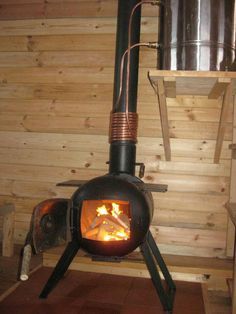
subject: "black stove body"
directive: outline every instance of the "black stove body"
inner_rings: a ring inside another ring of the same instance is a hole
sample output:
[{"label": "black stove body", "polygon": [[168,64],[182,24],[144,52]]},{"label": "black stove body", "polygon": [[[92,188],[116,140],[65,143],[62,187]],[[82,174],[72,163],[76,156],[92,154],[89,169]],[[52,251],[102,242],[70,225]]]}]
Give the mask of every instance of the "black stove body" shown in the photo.
[{"label": "black stove body", "polygon": [[[166,192],[167,186],[146,184],[134,174],[136,166],[140,166],[140,178],[143,174],[145,165],[136,163],[136,140],[138,116],[136,112],[138,79],[139,51],[138,46],[133,49],[128,49],[140,42],[141,2],[134,0],[118,0],[118,8],[114,88],[113,108],[111,113],[110,132],[110,143],[109,170],[108,174],[93,179],[87,182],[79,181],[71,181],[62,183],[58,185],[71,186],[79,186],[70,199],[59,199],[47,200],[38,205],[35,209],[32,217],[31,228],[26,241],[26,247],[30,244],[36,253],[50,247],[57,245],[66,240],[67,246],[40,295],[41,298],[46,298],[65,273],[77,252],[81,248],[93,256],[104,259],[115,259],[125,256],[139,247],[145,261],[155,287],[165,311],[172,313],[175,291],[175,285],[149,229],[153,214],[153,203],[151,191]],[[160,271],[163,275],[168,287],[164,288],[158,271]]]}]

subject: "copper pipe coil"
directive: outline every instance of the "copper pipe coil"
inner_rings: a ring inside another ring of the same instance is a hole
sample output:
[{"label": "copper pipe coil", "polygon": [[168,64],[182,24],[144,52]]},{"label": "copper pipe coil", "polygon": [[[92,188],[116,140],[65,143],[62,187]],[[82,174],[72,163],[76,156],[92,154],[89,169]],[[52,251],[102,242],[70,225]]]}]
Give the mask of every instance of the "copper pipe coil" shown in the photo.
[{"label": "copper pipe coil", "polygon": [[137,136],[138,118],[138,114],[134,112],[118,112],[114,113],[111,113],[110,120],[109,141],[110,143],[116,141],[132,141],[137,142]]}]

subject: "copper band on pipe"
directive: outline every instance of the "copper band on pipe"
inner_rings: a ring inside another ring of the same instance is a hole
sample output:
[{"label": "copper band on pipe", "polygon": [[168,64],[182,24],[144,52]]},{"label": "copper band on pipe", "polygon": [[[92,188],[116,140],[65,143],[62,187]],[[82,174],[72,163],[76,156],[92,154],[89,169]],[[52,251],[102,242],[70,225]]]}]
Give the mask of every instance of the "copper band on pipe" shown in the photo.
[{"label": "copper band on pipe", "polygon": [[110,124],[109,141],[110,143],[116,141],[132,141],[137,142],[137,136],[138,118],[138,114],[134,112],[117,112],[115,113],[111,113],[110,120]]}]

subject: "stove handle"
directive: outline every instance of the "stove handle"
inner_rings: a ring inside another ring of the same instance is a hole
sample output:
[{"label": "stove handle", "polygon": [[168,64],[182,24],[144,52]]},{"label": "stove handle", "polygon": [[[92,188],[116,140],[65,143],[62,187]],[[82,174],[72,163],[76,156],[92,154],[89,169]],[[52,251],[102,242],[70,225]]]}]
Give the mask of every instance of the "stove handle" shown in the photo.
[{"label": "stove handle", "polygon": [[139,178],[143,178],[145,173],[145,164],[143,163],[135,163],[135,166],[139,166],[139,176],[138,174]]}]

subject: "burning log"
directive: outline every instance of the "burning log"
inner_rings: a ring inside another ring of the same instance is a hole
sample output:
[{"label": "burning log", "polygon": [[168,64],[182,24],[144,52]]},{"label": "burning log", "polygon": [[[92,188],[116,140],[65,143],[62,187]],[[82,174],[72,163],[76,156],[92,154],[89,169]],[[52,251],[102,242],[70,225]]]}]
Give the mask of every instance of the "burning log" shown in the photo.
[{"label": "burning log", "polygon": [[125,228],[126,229],[130,228],[129,227],[129,222],[128,220],[128,225],[124,220],[125,218],[123,217],[125,217],[129,218],[125,215],[120,216],[122,215],[115,217],[115,218],[119,224]]},{"label": "burning log", "polygon": [[106,231],[106,226],[102,224],[101,224],[99,228],[99,229],[96,239],[102,241],[104,241],[105,238],[108,233],[107,229]]},{"label": "burning log", "polygon": [[[120,219],[119,220],[116,218],[110,215],[103,215],[105,216],[96,217],[90,226],[90,228],[86,230],[83,234],[84,237],[89,239],[93,239],[106,241],[111,240],[121,240],[128,239],[129,237],[129,226]],[[123,215],[124,217],[127,215]],[[128,216],[127,219],[128,221]],[[95,228],[93,227],[96,226]]]},{"label": "burning log", "polygon": [[96,237],[99,231],[99,227],[91,229],[90,229],[86,231],[83,235],[85,238],[91,238]]},{"label": "burning log", "polygon": [[102,204],[93,208],[89,206],[88,217],[86,226],[83,230],[82,234],[84,238],[102,241],[121,240],[125,240],[129,239],[130,235],[130,220],[127,214],[120,208],[121,204],[117,204],[116,202],[111,202],[106,204]]},{"label": "burning log", "polygon": [[104,218],[103,216],[96,216],[93,221],[90,225],[89,229],[92,229],[98,226],[103,222]]}]

